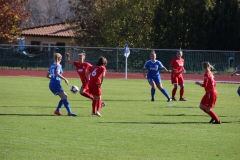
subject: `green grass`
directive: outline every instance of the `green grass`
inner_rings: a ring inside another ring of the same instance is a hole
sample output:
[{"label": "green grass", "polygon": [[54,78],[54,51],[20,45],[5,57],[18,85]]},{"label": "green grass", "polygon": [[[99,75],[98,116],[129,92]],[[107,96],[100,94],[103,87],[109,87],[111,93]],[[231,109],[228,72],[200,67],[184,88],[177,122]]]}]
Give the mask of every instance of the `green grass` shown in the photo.
[{"label": "green grass", "polygon": [[[70,117],[66,116],[66,109],[62,108],[63,116],[55,116],[53,113],[60,98],[55,96],[49,91],[48,86],[49,81],[45,78],[27,77],[0,77],[0,123],[1,127],[0,134],[0,159],[7,160],[31,160],[35,159],[40,160],[73,160],[102,159],[111,160],[115,159],[124,160],[162,159],[167,160],[195,160],[193,159],[214,160],[239,159],[240,155],[240,98],[236,93],[238,86],[237,84],[218,84],[217,88],[219,95],[214,111],[218,114],[222,122],[222,125],[212,125],[207,122],[211,119],[207,115],[198,108],[200,100],[204,94],[204,89],[191,82],[185,82],[185,94],[186,102],[179,101],[167,103],[166,99],[160,91],[156,91],[155,102],[150,102],[150,85],[144,80],[105,79],[103,87],[103,99],[108,105],[101,110],[102,118],[95,116],[91,116],[91,101],[77,94],[72,94],[69,90],[70,86],[63,84],[62,85],[69,96],[69,102],[73,111],[80,115],[77,117]],[[163,81],[163,86],[171,94],[172,86],[169,81]],[[71,85],[80,84],[79,79],[69,79]],[[179,100],[179,89],[176,95]]]}]

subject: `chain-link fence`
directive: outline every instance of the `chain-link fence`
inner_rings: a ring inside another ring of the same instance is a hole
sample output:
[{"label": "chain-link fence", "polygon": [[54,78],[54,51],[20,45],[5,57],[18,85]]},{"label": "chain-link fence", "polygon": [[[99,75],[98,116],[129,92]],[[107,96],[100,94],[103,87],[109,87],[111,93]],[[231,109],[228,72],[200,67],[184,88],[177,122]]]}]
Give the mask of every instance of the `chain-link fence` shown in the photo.
[{"label": "chain-link fence", "polygon": [[[9,69],[27,69],[38,70],[47,69],[53,62],[53,57],[54,53],[58,53],[62,54],[63,58],[62,63],[64,70],[75,70],[74,66],[67,64],[65,56],[66,53],[70,53],[72,61],[78,60],[78,54],[84,51],[86,54],[86,61],[92,64],[96,64],[99,57],[103,56],[107,58],[108,62],[107,68],[108,72],[125,72],[125,56],[121,53],[123,53],[124,48],[94,47],[81,47],[71,46],[59,47],[53,46],[48,49],[43,50],[40,46],[24,45],[26,46],[12,45],[8,45],[0,44],[0,68]],[[185,60],[185,64],[184,66],[188,73],[201,73],[202,69],[201,65],[203,61],[208,61],[213,64],[218,74],[225,74],[233,71],[234,67],[240,66],[240,51],[220,51],[198,50],[183,50],[183,57]],[[158,60],[161,61],[166,68],[169,68],[169,65],[172,58],[176,56],[177,49],[156,49],[134,48],[130,48],[130,55],[127,60],[127,68],[128,72],[141,72],[145,62],[150,59],[150,54],[151,50],[155,50]]]}]

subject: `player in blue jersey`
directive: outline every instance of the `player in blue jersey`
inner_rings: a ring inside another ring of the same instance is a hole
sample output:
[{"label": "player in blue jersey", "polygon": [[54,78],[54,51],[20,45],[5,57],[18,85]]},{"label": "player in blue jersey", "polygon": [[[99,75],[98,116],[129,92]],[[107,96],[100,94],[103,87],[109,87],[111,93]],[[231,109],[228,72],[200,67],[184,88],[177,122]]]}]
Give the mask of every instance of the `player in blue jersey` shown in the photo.
[{"label": "player in blue jersey", "polygon": [[[159,71],[159,69],[162,69],[166,71],[167,72],[171,72],[171,71],[166,69],[160,61],[156,60],[156,54],[154,50],[152,50],[150,56],[151,60],[148,60],[145,64],[142,70],[143,76],[146,77],[148,81],[152,88],[151,89],[151,97],[152,97],[151,101],[155,101],[154,100],[155,91],[156,85],[158,89],[165,95],[168,100],[166,101],[168,102],[172,101],[172,100],[169,95],[167,91],[163,88]],[[145,70],[148,70],[147,75],[147,77],[146,75]]]},{"label": "player in blue jersey", "polygon": [[64,80],[67,85],[68,85],[69,82],[68,81],[65,77],[62,76],[63,73],[62,66],[60,63],[62,59],[62,58],[61,54],[57,53],[54,56],[54,62],[50,67],[46,76],[46,77],[50,79],[49,86],[49,88],[54,95],[58,95],[61,99],[59,102],[57,109],[54,112],[54,114],[58,115],[62,115],[62,112],[61,114],[60,110],[63,104],[67,110],[68,114],[68,116],[77,116],[77,114],[73,113],[71,110],[71,108],[67,99],[67,95],[64,91],[60,84],[62,79],[63,80]]}]

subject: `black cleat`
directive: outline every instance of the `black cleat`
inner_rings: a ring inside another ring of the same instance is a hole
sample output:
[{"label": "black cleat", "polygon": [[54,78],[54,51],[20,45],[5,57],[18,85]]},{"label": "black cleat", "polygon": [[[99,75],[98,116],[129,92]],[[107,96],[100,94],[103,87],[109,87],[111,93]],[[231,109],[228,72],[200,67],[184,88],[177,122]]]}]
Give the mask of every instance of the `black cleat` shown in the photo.
[{"label": "black cleat", "polygon": [[153,97],[151,100],[153,103],[155,101]]},{"label": "black cleat", "polygon": [[209,123],[213,123],[214,121],[213,117],[209,122]]},{"label": "black cleat", "polygon": [[174,98],[172,98],[172,101],[178,101]]},{"label": "black cleat", "polygon": [[167,102],[171,102],[172,101],[171,97],[170,100],[169,98]]},{"label": "black cleat", "polygon": [[179,101],[186,101],[184,98],[180,98]]},{"label": "black cleat", "polygon": [[221,121],[218,122],[216,121],[211,124],[221,124]]}]

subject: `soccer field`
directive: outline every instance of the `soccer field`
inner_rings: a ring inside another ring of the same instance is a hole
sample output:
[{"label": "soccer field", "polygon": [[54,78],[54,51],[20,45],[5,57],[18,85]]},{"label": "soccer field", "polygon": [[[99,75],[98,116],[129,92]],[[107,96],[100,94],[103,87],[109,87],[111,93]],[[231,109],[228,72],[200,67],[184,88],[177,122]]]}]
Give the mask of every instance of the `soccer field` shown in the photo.
[{"label": "soccer field", "polygon": [[[50,91],[48,87],[49,80],[45,78],[33,77],[16,77],[0,76],[0,123],[1,127],[0,136],[0,159],[7,160],[31,160],[35,159],[56,160],[83,160],[101,159],[111,160],[115,159],[124,160],[162,159],[167,160],[192,160],[196,159],[213,160],[238,160],[240,156],[240,98],[237,93],[238,84],[217,84],[218,98],[214,110],[218,115],[223,124],[217,125],[209,124],[210,117],[199,109],[199,103],[205,92],[204,89],[196,85],[192,82],[185,82],[185,96],[186,102],[178,101],[169,102],[160,91],[156,91],[155,102],[151,102],[150,87],[146,80],[128,79],[105,79],[103,85],[103,94],[102,99],[107,105],[100,111],[103,117],[91,116],[91,101],[83,97],[78,94],[74,94],[69,91],[71,85],[80,85],[79,78],[69,78],[70,85],[62,84],[62,85],[69,97],[69,102],[73,111],[79,115],[78,117],[69,117],[64,106],[62,109],[63,116],[55,116],[53,113],[59,101],[59,97],[53,95]],[[170,81],[164,80],[163,86],[171,96],[172,85]],[[176,99],[179,99],[179,88],[176,94]]]}]

